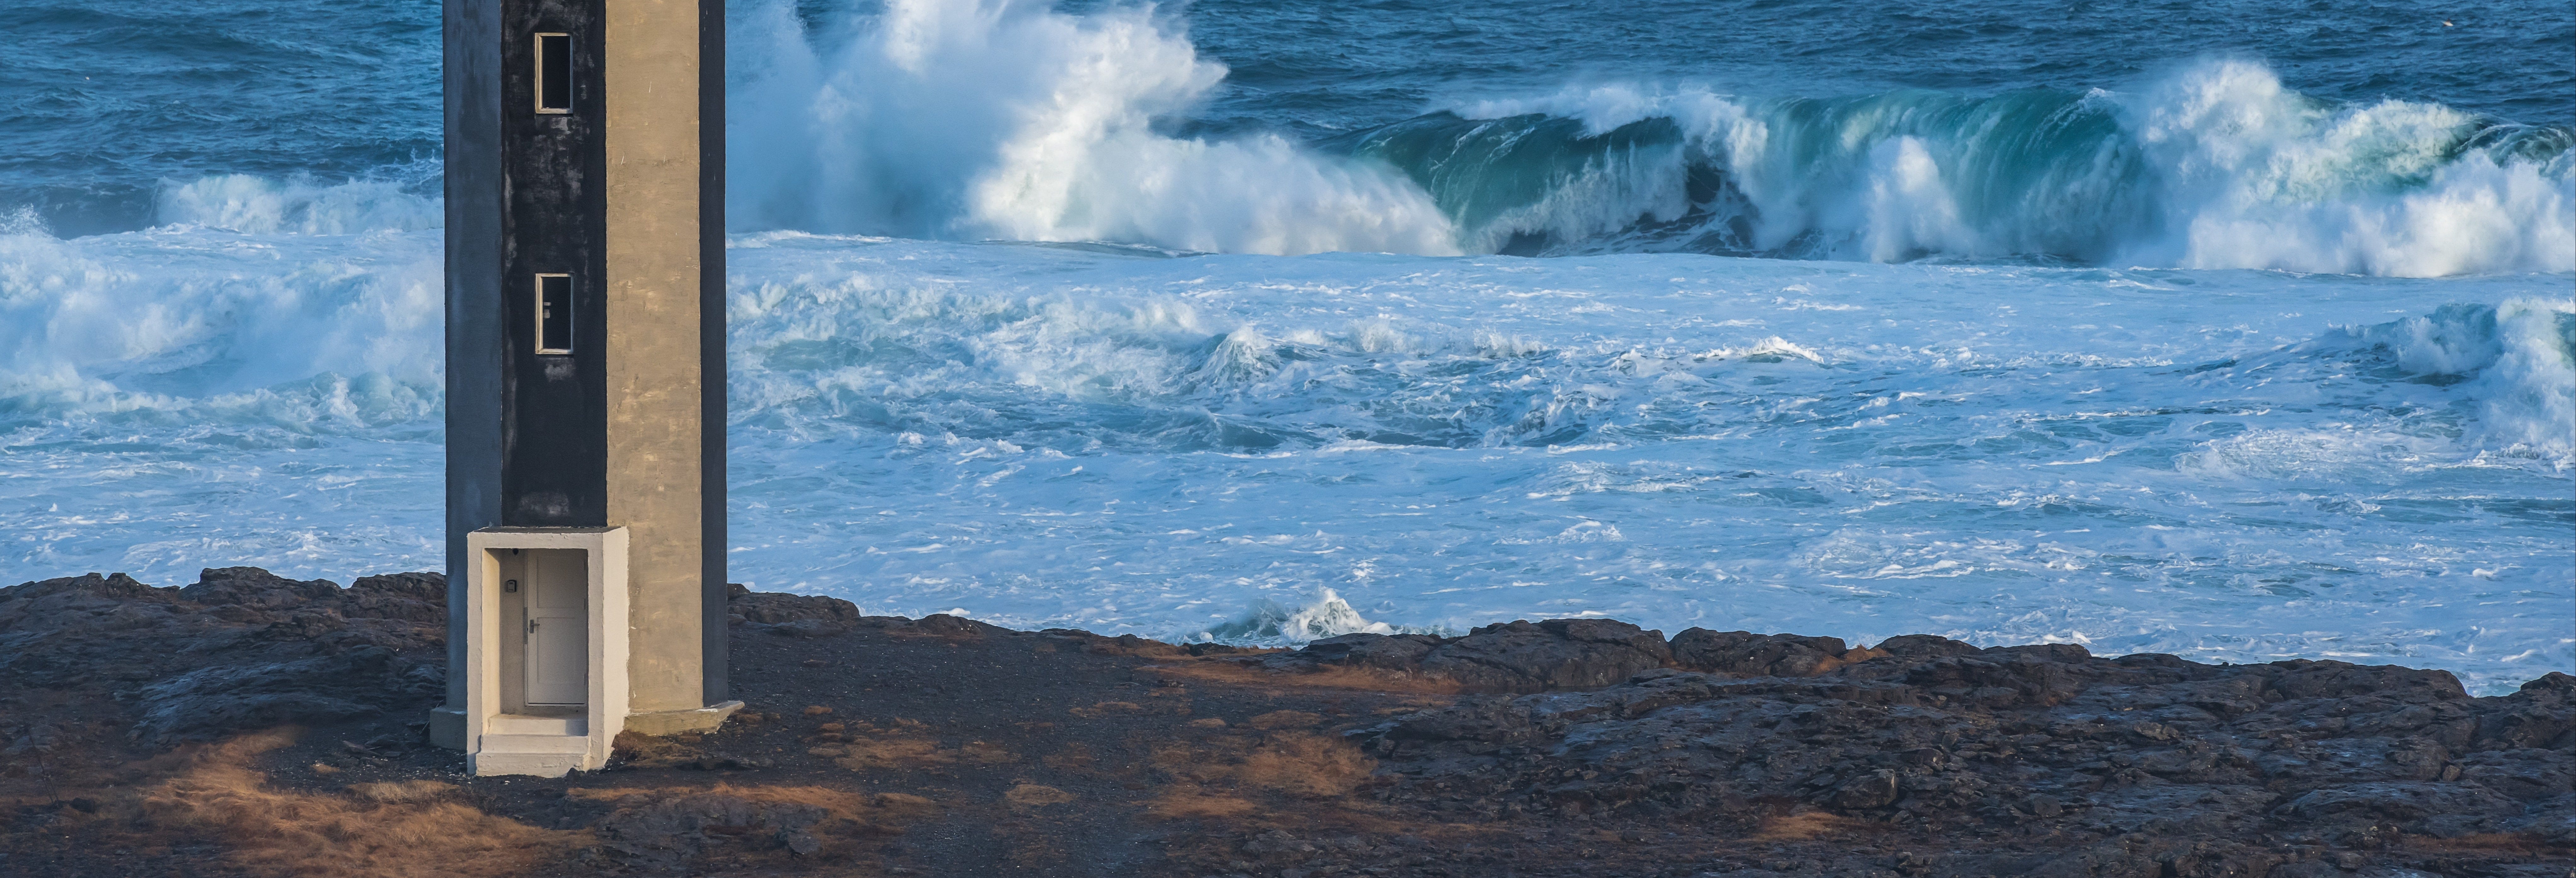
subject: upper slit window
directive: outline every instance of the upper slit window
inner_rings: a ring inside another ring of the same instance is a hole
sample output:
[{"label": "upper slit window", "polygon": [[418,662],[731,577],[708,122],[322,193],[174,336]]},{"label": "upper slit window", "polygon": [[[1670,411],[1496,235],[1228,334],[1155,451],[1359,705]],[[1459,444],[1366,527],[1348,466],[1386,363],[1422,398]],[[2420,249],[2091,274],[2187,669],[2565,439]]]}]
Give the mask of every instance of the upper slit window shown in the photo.
[{"label": "upper slit window", "polygon": [[562,114],[571,112],[572,96],[572,48],[569,33],[539,33],[534,35],[535,97],[535,112],[542,114]]},{"label": "upper slit window", "polygon": [[570,355],[573,351],[572,277],[568,274],[547,273],[535,275],[535,305],[537,353],[541,355]]}]

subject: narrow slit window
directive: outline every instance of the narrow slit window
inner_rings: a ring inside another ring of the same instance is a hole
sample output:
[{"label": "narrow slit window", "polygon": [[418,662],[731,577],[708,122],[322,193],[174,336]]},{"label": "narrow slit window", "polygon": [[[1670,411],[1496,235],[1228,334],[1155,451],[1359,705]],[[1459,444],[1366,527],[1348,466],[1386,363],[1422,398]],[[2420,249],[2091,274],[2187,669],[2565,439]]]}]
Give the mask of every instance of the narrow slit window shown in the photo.
[{"label": "narrow slit window", "polygon": [[573,324],[572,297],[572,277],[567,274],[539,274],[535,276],[537,353],[543,355],[568,355],[572,353]]},{"label": "narrow slit window", "polygon": [[572,112],[572,47],[569,33],[537,33],[534,48],[536,112],[542,114],[563,114]]}]

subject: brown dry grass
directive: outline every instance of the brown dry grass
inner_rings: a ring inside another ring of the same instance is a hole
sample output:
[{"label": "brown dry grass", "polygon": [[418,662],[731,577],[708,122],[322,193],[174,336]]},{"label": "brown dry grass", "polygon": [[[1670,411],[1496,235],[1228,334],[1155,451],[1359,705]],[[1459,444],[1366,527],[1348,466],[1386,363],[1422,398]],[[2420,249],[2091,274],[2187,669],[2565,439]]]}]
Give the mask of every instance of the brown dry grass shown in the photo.
[{"label": "brown dry grass", "polygon": [[1007,791],[1003,797],[1006,802],[1016,807],[1030,808],[1069,803],[1078,798],[1075,794],[1053,787],[1034,784],[1020,784]]},{"label": "brown dry grass", "polygon": [[1123,701],[1101,701],[1089,707],[1075,707],[1068,710],[1074,716],[1085,718],[1096,718],[1113,715],[1142,713],[1146,710],[1136,703]]},{"label": "brown dry grass", "polygon": [[[619,834],[667,822],[672,813],[691,816],[759,810],[777,806],[804,806],[821,812],[821,819],[806,830],[822,845],[808,854],[812,861],[849,864],[864,860],[878,840],[903,834],[911,825],[942,812],[940,804],[918,795],[853,791],[813,785],[741,786],[720,782],[708,786],[674,785],[647,787],[579,788],[566,790],[567,797],[606,802],[617,810],[599,821],[612,836],[651,846],[662,837],[649,833],[630,837]],[[735,867],[766,861],[768,867],[782,867],[798,857],[781,849],[755,847],[732,852]],[[708,831],[719,834],[767,825],[757,822],[708,827]],[[744,803],[752,809],[736,809],[726,802]],[[858,874],[844,871],[824,874]]]},{"label": "brown dry grass", "polygon": [[644,804],[661,799],[701,794],[733,797],[748,802],[767,804],[796,804],[814,806],[837,818],[873,826],[897,826],[937,812],[941,806],[926,797],[900,793],[869,793],[818,786],[739,786],[720,782],[707,787],[639,787],[576,788],[565,791],[568,797],[609,802],[624,807]]},{"label": "brown dry grass", "polygon": [[1291,710],[1281,710],[1257,715],[1246,720],[1245,725],[1257,729],[1310,728],[1324,722],[1324,716],[1316,713]]},{"label": "brown dry grass", "polygon": [[1807,840],[1855,831],[1867,825],[1859,821],[1824,812],[1804,812],[1764,818],[1757,827],[1755,834],[1748,838],[1753,841],[1784,841]]},{"label": "brown dry grass", "polygon": [[1377,764],[1346,741],[1313,734],[1291,733],[1272,736],[1247,756],[1235,775],[1243,784],[1309,798],[1327,798],[1345,795],[1367,780]]},{"label": "brown dry grass", "polygon": [[406,781],[372,782],[350,785],[349,792],[363,799],[379,802],[422,802],[446,797],[458,790],[454,785],[433,780],[417,779]]},{"label": "brown dry grass", "polygon": [[1252,813],[1259,808],[1254,802],[1239,797],[1207,794],[1194,790],[1174,788],[1166,791],[1147,805],[1146,812],[1149,816],[1165,819],[1235,819]]},{"label": "brown dry grass", "polygon": [[695,760],[702,755],[693,748],[684,746],[672,738],[649,736],[630,731],[620,731],[612,741],[613,754],[631,767],[642,768],[667,767]]},{"label": "brown dry grass", "polygon": [[830,724],[841,728],[820,738],[826,743],[810,748],[807,754],[832,759],[838,766],[855,771],[915,768],[964,763],[994,765],[1020,761],[1021,755],[1002,745],[979,740],[954,748],[944,748],[929,736],[931,729],[925,724],[910,719],[897,719],[884,729],[869,723]]},{"label": "brown dry grass", "polygon": [[143,791],[132,803],[139,818],[159,828],[174,829],[218,842],[232,862],[254,873],[315,878],[439,878],[461,874],[520,875],[570,849],[589,834],[539,829],[446,799],[452,787],[432,781],[362,784],[353,797],[269,788],[265,775],[248,766],[258,755],[293,743],[296,730],[279,729],[242,736],[223,743],[188,749],[186,769]]},{"label": "brown dry grass", "polygon": [[835,764],[852,771],[923,767],[949,764],[956,760],[956,751],[940,749],[934,741],[918,739],[857,740],[837,747],[818,747],[808,752],[817,755],[833,757]]},{"label": "brown dry grass", "polygon": [[1892,653],[1869,647],[1856,647],[1845,652],[1837,658],[1844,666],[1882,658],[1890,657]]},{"label": "brown dry grass", "polygon": [[1281,732],[1258,738],[1227,736],[1196,743],[1167,746],[1154,750],[1150,759],[1156,768],[1196,787],[1178,786],[1149,807],[1149,812],[1161,815],[1232,809],[1230,804],[1194,801],[1205,798],[1232,799],[1248,793],[1268,793],[1313,800],[1344,797],[1367,781],[1377,764],[1346,741],[1305,732]]}]

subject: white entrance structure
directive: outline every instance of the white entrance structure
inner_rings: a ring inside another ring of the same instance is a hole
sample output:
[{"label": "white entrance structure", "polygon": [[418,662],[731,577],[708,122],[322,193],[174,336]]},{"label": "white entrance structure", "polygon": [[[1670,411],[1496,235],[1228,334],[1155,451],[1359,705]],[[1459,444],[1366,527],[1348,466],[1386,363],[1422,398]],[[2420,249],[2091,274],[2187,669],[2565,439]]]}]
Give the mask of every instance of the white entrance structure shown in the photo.
[{"label": "white entrance structure", "polygon": [[465,720],[469,769],[476,775],[513,774],[560,776],[572,770],[595,770],[607,764],[616,733],[624,728],[629,706],[629,631],[628,532],[622,527],[601,528],[492,528],[468,534],[466,681]]}]

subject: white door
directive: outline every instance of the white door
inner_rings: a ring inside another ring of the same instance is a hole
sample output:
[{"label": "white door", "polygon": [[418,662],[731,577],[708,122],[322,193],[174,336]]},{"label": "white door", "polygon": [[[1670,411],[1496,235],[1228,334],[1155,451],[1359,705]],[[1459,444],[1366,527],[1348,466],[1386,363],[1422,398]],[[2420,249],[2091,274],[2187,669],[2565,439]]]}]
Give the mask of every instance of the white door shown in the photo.
[{"label": "white door", "polygon": [[575,550],[534,550],[527,552],[527,575],[531,583],[526,596],[526,702],[537,705],[580,705],[586,703],[587,641],[585,553]]}]

